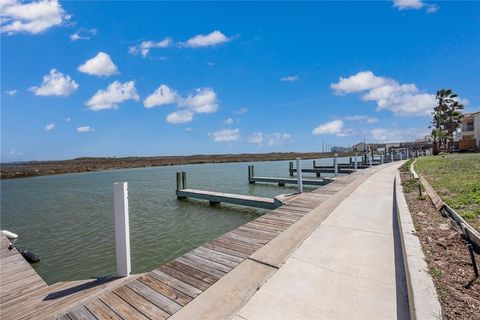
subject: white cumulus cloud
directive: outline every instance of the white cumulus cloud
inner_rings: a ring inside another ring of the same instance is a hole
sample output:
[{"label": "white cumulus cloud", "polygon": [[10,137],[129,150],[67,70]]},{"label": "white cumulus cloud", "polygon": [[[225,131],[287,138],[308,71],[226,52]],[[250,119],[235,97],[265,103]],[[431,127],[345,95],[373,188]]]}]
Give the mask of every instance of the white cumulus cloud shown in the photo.
[{"label": "white cumulus cloud", "polygon": [[190,95],[184,99],[180,100],[180,105],[186,106],[193,111],[197,113],[213,113],[217,111],[218,105],[217,96],[213,89],[209,88],[200,88],[195,90],[195,93]]},{"label": "white cumulus cloud", "polygon": [[415,84],[401,84],[394,79],[376,76],[370,71],[364,71],[351,76],[347,78],[340,78],[339,82],[331,84],[331,88],[338,94],[362,93],[361,100],[368,101],[375,101],[377,106],[376,110],[379,111],[384,109],[392,112],[398,116],[417,116],[430,115],[432,108],[436,105],[435,95],[421,92]]},{"label": "white cumulus cloud", "polygon": [[89,40],[91,38],[90,35],[94,35],[98,32],[97,31],[96,29],[86,29],[82,28],[69,36],[71,41],[85,40]]},{"label": "white cumulus cloud", "polygon": [[340,77],[339,83],[333,83],[330,87],[335,90],[335,93],[341,95],[358,92],[375,88],[386,83],[387,79],[380,77],[375,76],[371,71],[363,71],[365,72],[360,72],[347,78]]},{"label": "white cumulus cloud", "polygon": [[187,123],[192,121],[194,116],[193,112],[186,110],[179,110],[181,111],[176,111],[171,113],[167,115],[166,120],[168,123],[175,124]]},{"label": "white cumulus cloud", "polygon": [[239,140],[241,137],[240,129],[236,128],[234,129],[224,129],[210,134],[215,142],[231,142]]},{"label": "white cumulus cloud", "polygon": [[375,117],[368,116],[362,115],[355,115],[351,116],[346,116],[342,118],[347,121],[352,121],[360,123],[365,123],[370,124],[375,123],[379,120]]},{"label": "white cumulus cloud", "polygon": [[393,0],[393,7],[397,8],[399,10],[418,10],[424,8],[425,8],[427,13],[435,13],[439,9],[437,5],[433,4],[426,4],[424,1],[420,0]]},{"label": "white cumulus cloud", "polygon": [[15,96],[18,91],[16,90],[8,90],[4,92],[6,93],[5,94],[9,96]]},{"label": "white cumulus cloud", "polygon": [[34,1],[26,3],[15,0],[2,0],[0,4],[1,20],[1,33],[5,32],[10,35],[18,33],[24,33],[37,34],[46,31],[52,27],[61,25],[65,21],[71,18],[70,17],[61,6],[57,0],[48,0]]},{"label": "white cumulus cloud", "polygon": [[118,73],[118,69],[111,59],[109,55],[103,52],[99,52],[95,57],[88,60],[77,68],[81,72],[102,77],[107,77]]},{"label": "white cumulus cloud", "polygon": [[53,130],[55,128],[55,124],[54,123],[50,123],[44,126],[46,127],[44,129],[47,131]]},{"label": "white cumulus cloud", "polygon": [[375,128],[370,131],[370,134],[374,141],[385,142],[397,142],[412,141],[417,138],[422,137],[428,134],[428,131],[422,128],[405,128],[401,129],[389,128]]},{"label": "white cumulus cloud", "polygon": [[217,30],[206,35],[200,34],[193,37],[187,40],[187,41],[184,45],[188,47],[201,47],[214,46],[230,41],[231,39],[223,34],[223,33]]},{"label": "white cumulus cloud", "polygon": [[92,132],[95,130],[92,127],[88,126],[79,126],[81,127],[77,127],[77,132],[81,133]]},{"label": "white cumulus cloud", "polygon": [[123,83],[116,81],[108,86],[106,90],[99,90],[86,104],[91,110],[95,111],[107,109],[116,109],[118,106],[118,104],[128,100],[133,100],[138,101],[139,97],[136,91],[135,85],[135,81],[130,81]]},{"label": "white cumulus cloud", "polygon": [[74,91],[78,89],[79,85],[69,76],[59,72],[55,69],[51,69],[48,75],[43,76],[43,80],[40,87],[35,86],[28,89],[30,91],[39,96],[68,96]]},{"label": "white cumulus cloud", "polygon": [[222,123],[226,125],[230,125],[234,124],[234,120],[232,118],[228,118]]},{"label": "white cumulus cloud", "polygon": [[139,54],[140,54],[145,58],[149,53],[151,48],[165,48],[170,46],[173,42],[171,38],[167,37],[166,38],[160,41],[143,41],[138,45],[129,47],[129,53],[134,55]]},{"label": "white cumulus cloud", "polygon": [[181,98],[176,91],[164,84],[162,84],[150,95],[144,100],[144,106],[147,108],[152,108],[156,106],[159,106],[171,104],[176,104]]},{"label": "white cumulus cloud", "polygon": [[270,133],[255,132],[247,138],[247,142],[261,146],[276,146],[284,144],[292,141],[292,138],[290,134],[286,133],[282,133],[278,132]]},{"label": "white cumulus cloud", "polygon": [[163,83],[151,94],[143,101],[145,108],[152,108],[157,106],[170,105],[175,105],[181,109],[180,111],[174,112],[168,115],[166,120],[170,123],[184,123],[192,121],[194,114],[201,113],[215,113],[218,109],[218,101],[217,96],[214,90],[210,88],[201,88],[197,89],[191,94],[183,98],[178,92]]},{"label": "white cumulus cloud", "polygon": [[333,121],[327,122],[320,125],[317,128],[313,129],[312,134],[317,135],[330,134],[334,134],[339,137],[351,135],[352,131],[349,129],[345,129],[344,126],[344,122],[341,120],[335,120]]},{"label": "white cumulus cloud", "polygon": [[238,115],[243,114],[248,112],[248,109],[244,107],[241,108],[237,110],[232,111],[232,113],[236,114]]},{"label": "white cumulus cloud", "polygon": [[293,76],[286,76],[279,79],[282,81],[290,82],[294,82],[298,80],[299,80],[299,76],[297,75]]}]

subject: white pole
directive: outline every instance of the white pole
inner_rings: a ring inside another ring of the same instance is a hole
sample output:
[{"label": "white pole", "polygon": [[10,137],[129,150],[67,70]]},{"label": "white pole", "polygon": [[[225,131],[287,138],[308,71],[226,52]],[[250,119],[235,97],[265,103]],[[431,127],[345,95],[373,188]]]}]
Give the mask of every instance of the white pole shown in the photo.
[{"label": "white pole", "polygon": [[381,157],[381,164],[385,163],[384,162],[384,155],[382,152]]},{"label": "white pole", "polygon": [[372,167],[372,163],[373,153],[371,153],[369,157],[369,167]]},{"label": "white pole", "polygon": [[357,170],[357,166],[358,168],[357,161],[357,155],[355,152],[355,161],[354,168],[356,172]]},{"label": "white pole", "polygon": [[297,177],[297,192],[299,193],[303,193],[302,175],[301,164],[301,160],[300,158],[296,158]]},{"label": "white pole", "polygon": [[391,150],[390,155],[390,159],[392,163],[393,161],[393,153]]},{"label": "white pole", "polygon": [[338,155],[336,153],[334,156],[333,162],[334,160],[334,174],[336,178],[338,175],[338,157],[337,159]]},{"label": "white pole", "polygon": [[402,151],[399,152],[400,157],[400,161],[404,160],[403,159],[402,155]]},{"label": "white pole", "polygon": [[121,277],[129,276],[131,271],[130,250],[129,223],[128,193],[128,186],[127,182],[114,182],[114,202],[115,224],[116,255],[117,275]]}]

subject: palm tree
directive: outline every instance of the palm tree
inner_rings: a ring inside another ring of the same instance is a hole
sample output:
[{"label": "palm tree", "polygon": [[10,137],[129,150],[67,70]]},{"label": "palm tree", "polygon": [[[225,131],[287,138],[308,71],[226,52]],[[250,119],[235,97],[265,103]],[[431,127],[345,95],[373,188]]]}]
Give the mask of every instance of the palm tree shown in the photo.
[{"label": "palm tree", "polygon": [[463,115],[459,110],[463,109],[463,105],[458,102],[457,95],[450,89],[442,89],[436,92],[436,99],[438,100],[438,104],[432,113],[433,117],[430,128],[434,128],[432,135],[434,138],[434,154],[438,154],[439,150],[453,149],[453,134],[458,127],[460,126]]}]

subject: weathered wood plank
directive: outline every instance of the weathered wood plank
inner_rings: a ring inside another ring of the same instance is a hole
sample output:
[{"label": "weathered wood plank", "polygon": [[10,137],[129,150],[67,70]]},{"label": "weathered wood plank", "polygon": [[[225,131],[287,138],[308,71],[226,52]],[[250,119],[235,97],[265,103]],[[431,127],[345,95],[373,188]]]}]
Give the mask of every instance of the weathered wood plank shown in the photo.
[{"label": "weathered wood plank", "polygon": [[231,268],[232,268],[236,267],[239,263],[226,258],[222,256],[217,253],[207,252],[203,250],[199,250],[198,248],[190,252],[193,255],[204,258],[217,263],[222,264]]},{"label": "weathered wood plank", "polygon": [[106,305],[122,318],[126,320],[127,319],[137,319],[144,320],[149,319],[125,301],[118,296],[112,292],[102,295],[99,299]]},{"label": "weathered wood plank", "polygon": [[68,315],[72,320],[97,320],[97,318],[92,315],[85,307],[81,306],[69,312]]},{"label": "weathered wood plank", "polygon": [[86,304],[85,306],[97,319],[108,320],[122,320],[122,318],[106,305],[99,299],[96,299]]},{"label": "weathered wood plank", "polygon": [[139,281],[156,291],[182,306],[185,305],[193,299],[189,296],[169,286],[163,282],[150,275],[146,275],[139,278],[138,281]]},{"label": "weathered wood plank", "polygon": [[189,275],[183,272],[171,267],[167,265],[163,265],[156,269],[166,274],[192,286],[203,291],[210,287],[210,284]]},{"label": "weathered wood plank", "polygon": [[156,269],[149,273],[148,275],[159,280],[180,292],[181,292],[193,298],[194,298],[200,294],[203,291],[171,276]]},{"label": "weathered wood plank", "polygon": [[136,280],[128,283],[127,285],[125,285],[159,308],[171,315],[173,314],[181,308],[181,305],[169,299],[163,295],[157,292],[146,285]]},{"label": "weathered wood plank", "polygon": [[201,263],[192,259],[183,256],[176,258],[175,260],[187,266],[197,269],[210,275],[216,278],[217,278],[217,280],[224,276],[227,273]]},{"label": "weathered wood plank", "polygon": [[213,250],[204,246],[202,246],[197,248],[193,251],[199,251],[203,253],[215,255],[217,255],[222,258],[238,264],[244,261],[244,258],[242,258],[229,254]]},{"label": "weathered wood plank", "polygon": [[232,249],[226,248],[222,246],[214,244],[215,243],[209,242],[211,243],[204,244],[203,247],[204,247],[211,250],[227,254],[238,257],[244,259],[246,259],[249,255],[250,254],[246,253]]},{"label": "weathered wood plank", "polygon": [[211,285],[212,284],[216,282],[220,277],[221,276],[215,276],[202,271],[185,263],[177,261],[178,260],[169,261],[166,265],[173,268],[178,270],[195,278]]},{"label": "weathered wood plank", "polygon": [[208,268],[204,268],[204,269],[215,273],[216,274],[222,275],[222,276],[232,270],[232,267],[226,266],[227,265],[217,263],[211,260],[207,259],[202,256],[198,256],[191,253],[189,253],[184,255],[180,258],[196,262]]},{"label": "weathered wood plank", "polygon": [[154,320],[160,320],[167,319],[170,315],[135,292],[126,286],[122,286],[114,290],[113,292],[129,304],[148,318]]}]

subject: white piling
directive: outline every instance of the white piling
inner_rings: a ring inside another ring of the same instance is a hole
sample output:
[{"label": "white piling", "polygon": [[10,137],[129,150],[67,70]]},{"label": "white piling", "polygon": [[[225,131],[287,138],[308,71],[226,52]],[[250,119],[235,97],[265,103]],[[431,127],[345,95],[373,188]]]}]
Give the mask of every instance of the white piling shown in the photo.
[{"label": "white piling", "polygon": [[334,176],[337,177],[338,175],[338,154],[335,154],[333,159],[334,165]]},{"label": "white piling", "polygon": [[130,248],[129,225],[128,191],[128,186],[127,182],[114,182],[114,203],[115,225],[116,256],[117,276],[124,277],[129,276],[131,269]]},{"label": "white piling", "polygon": [[401,162],[403,159],[402,155],[402,151],[400,151],[399,153],[400,159]]},{"label": "white piling", "polygon": [[296,158],[297,177],[297,192],[299,193],[303,193],[302,175],[301,164],[301,160],[300,158]]},{"label": "white piling", "polygon": [[382,152],[381,157],[381,164],[385,163],[384,162],[384,155]]},{"label": "white piling", "polygon": [[369,155],[369,167],[372,167],[372,163],[373,153]]},{"label": "white piling", "polygon": [[355,160],[354,169],[356,172],[358,167],[357,162],[357,155],[355,152]]}]

